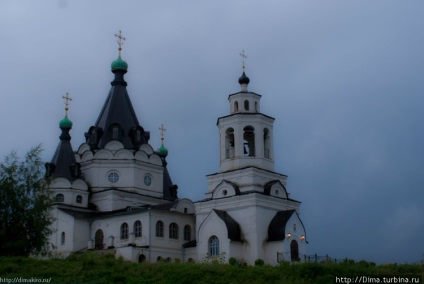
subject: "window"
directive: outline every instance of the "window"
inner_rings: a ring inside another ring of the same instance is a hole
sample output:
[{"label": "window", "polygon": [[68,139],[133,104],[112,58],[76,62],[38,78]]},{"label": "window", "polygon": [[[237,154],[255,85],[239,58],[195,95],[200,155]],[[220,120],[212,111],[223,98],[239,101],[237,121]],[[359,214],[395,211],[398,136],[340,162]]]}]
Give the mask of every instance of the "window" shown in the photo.
[{"label": "window", "polygon": [[238,104],[237,100],[234,104],[234,112],[238,112],[239,110]]},{"label": "window", "polygon": [[115,125],[112,129],[112,139],[118,139],[119,137],[119,128],[116,126]]},{"label": "window", "polygon": [[136,221],[134,224],[134,234],[136,238],[139,237],[143,236],[142,235],[142,225],[140,221]]},{"label": "window", "polygon": [[156,224],[156,237],[164,237],[164,225],[162,221],[158,221]]},{"label": "window", "polygon": [[61,244],[64,245],[65,243],[65,232],[62,232],[61,235]]},{"label": "window", "polygon": [[152,179],[150,175],[145,175],[144,178],[144,183],[146,186],[150,186],[152,181]]},{"label": "window", "polygon": [[293,226],[293,231],[296,231],[296,223],[294,223]]},{"label": "window", "polygon": [[249,102],[250,101],[246,100],[244,102],[244,107],[246,111],[249,111]]},{"label": "window", "polygon": [[109,173],[107,177],[108,181],[111,183],[117,183],[119,179],[119,174],[115,171],[113,171]]},{"label": "window", "polygon": [[255,137],[254,128],[251,126],[245,126],[243,130],[244,148],[244,152],[245,156],[254,157],[255,155]]},{"label": "window", "polygon": [[77,203],[81,204],[82,202],[82,196],[80,195],[79,194],[76,198],[76,203]]},{"label": "window", "polygon": [[190,225],[185,225],[184,230],[184,240],[186,241],[190,241],[191,239],[191,229]]},{"label": "window", "polygon": [[234,129],[232,128],[228,128],[225,133],[226,133],[225,138],[225,159],[234,158],[235,154],[234,143]]},{"label": "window", "polygon": [[121,241],[123,239],[128,239],[128,225],[127,223],[123,223],[121,226],[120,231],[120,237]]},{"label": "window", "polygon": [[178,239],[178,225],[175,223],[171,223],[169,227],[169,238],[172,239]]},{"label": "window", "polygon": [[209,255],[212,256],[218,256],[219,254],[219,241],[218,237],[214,236],[211,236],[209,239],[208,243],[209,249]]},{"label": "window", "polygon": [[266,127],[263,131],[264,149],[264,157],[266,158],[270,158],[270,138],[269,131]]},{"label": "window", "polygon": [[56,202],[62,202],[60,203],[64,202],[64,195],[62,194],[57,194],[56,197]]}]

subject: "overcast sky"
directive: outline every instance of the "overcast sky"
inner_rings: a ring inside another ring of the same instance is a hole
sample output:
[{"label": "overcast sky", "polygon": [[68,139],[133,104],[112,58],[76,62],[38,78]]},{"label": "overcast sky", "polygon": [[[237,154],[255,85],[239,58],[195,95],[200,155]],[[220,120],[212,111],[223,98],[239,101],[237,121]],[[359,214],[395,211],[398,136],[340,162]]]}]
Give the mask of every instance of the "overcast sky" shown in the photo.
[{"label": "overcast sky", "polygon": [[207,188],[205,175],[219,172],[219,147],[217,118],[229,114],[228,95],[240,90],[237,80],[241,73],[240,51],[244,49],[247,55],[246,72],[250,79],[249,90],[261,94],[261,112],[275,118],[274,133],[276,171],[288,175],[288,189],[292,198],[302,201],[301,214],[309,240],[308,253],[376,262],[416,262],[424,257],[424,210],[424,110],[424,2],[420,0],[372,0],[167,1],[107,1],[59,0],[29,1],[1,0],[0,7],[1,96],[0,100],[1,158],[14,149],[23,154],[31,147],[41,143],[44,147],[43,158],[49,162],[59,141],[60,130],[57,123],[65,116],[62,95],[69,92],[72,99],[69,115],[74,124],[71,134],[74,151],[84,142],[84,134],[95,122],[108,93],[113,76],[109,66],[117,57],[117,46],[114,34],[121,30],[126,38],[122,57],[130,64],[126,77],[130,96],[141,125],[152,134],[150,143],[156,150],[160,145],[159,125],[164,122],[166,129],[165,144],[169,151],[168,162],[173,182],[179,185],[179,196],[199,200],[203,198]]}]

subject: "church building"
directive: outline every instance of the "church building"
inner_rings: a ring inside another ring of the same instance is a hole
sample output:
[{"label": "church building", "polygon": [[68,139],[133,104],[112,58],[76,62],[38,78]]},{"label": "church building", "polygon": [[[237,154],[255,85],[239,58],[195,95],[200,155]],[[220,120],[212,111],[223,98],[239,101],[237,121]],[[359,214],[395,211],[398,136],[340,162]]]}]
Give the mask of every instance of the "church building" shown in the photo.
[{"label": "church building", "polygon": [[137,262],[195,262],[212,261],[227,262],[232,257],[252,266],[258,258],[273,266],[280,261],[299,261],[306,252],[307,241],[305,229],[300,218],[300,202],[290,198],[286,188],[287,176],[274,171],[273,131],[274,118],[262,113],[260,105],[261,95],[248,91],[249,78],[245,74],[244,61],[242,75],[239,79],[240,91],[228,96],[229,114],[218,119],[217,124],[219,132],[217,136],[220,146],[220,165],[219,172],[207,175],[207,187],[205,199],[198,201],[178,197],[178,186],[173,183],[167,167],[167,157],[168,151],[165,147],[162,127],[162,146],[156,150],[149,145],[150,135],[139,122],[127,91],[127,83],[124,78],[129,66],[121,57],[122,35],[118,33],[119,57],[110,65],[114,76],[109,93],[96,121],[85,133],[86,141],[75,152],[70,142],[72,123],[68,117],[69,95],[65,96],[66,104],[66,114],[59,124],[61,130],[60,141],[50,163],[46,163],[46,175],[51,181],[49,186],[56,198],[52,213],[55,219],[52,225],[53,232],[50,238],[51,251],[53,255],[67,256],[71,253],[95,250],[101,253],[112,253],[125,259]]}]

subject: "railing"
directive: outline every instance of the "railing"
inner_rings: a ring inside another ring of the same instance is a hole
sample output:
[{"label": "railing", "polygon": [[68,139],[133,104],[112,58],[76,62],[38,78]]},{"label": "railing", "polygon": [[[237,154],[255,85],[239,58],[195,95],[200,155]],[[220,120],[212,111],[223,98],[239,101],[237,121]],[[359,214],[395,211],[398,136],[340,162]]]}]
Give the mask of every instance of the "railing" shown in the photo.
[{"label": "railing", "polygon": [[339,258],[339,259],[331,257],[327,255],[323,256],[316,255],[318,254],[310,255],[298,254],[297,257],[292,257],[291,253],[289,252],[277,252],[277,262],[287,261],[292,262],[314,262],[318,263],[331,262],[338,263],[347,260],[347,258]]}]

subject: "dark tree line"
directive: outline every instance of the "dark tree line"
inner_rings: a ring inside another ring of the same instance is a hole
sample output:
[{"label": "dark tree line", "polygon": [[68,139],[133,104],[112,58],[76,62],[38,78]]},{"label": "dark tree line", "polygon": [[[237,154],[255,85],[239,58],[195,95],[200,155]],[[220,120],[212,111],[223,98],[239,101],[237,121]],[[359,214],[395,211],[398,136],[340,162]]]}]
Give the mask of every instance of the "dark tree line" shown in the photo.
[{"label": "dark tree line", "polygon": [[13,152],[4,158],[0,170],[0,255],[12,255],[27,256],[31,254],[42,254],[46,252],[48,247],[48,237],[51,232],[50,226],[53,221],[50,211],[53,200],[47,186],[47,182],[44,178],[44,164],[40,159],[41,146],[37,146],[27,152],[23,162],[19,159],[16,152]]}]

